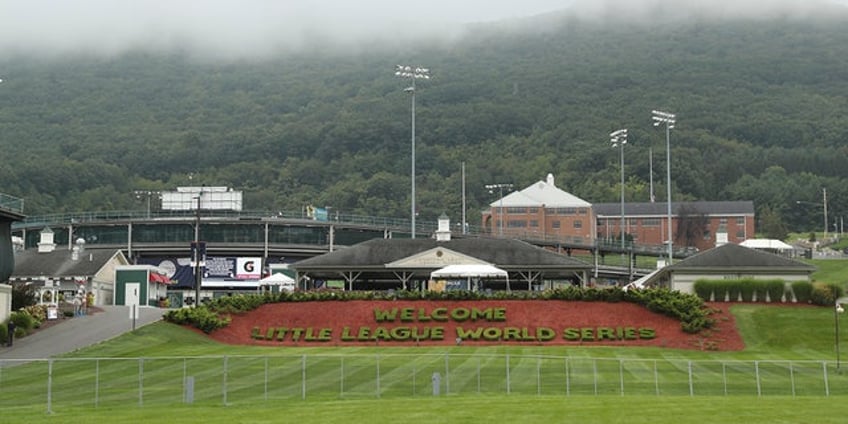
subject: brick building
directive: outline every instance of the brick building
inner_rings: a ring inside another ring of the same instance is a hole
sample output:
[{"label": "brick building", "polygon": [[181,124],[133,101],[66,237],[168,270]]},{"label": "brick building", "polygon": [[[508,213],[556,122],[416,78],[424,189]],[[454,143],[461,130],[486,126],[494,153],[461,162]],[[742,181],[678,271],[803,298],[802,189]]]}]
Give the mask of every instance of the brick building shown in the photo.
[{"label": "brick building", "polygon": [[[672,202],[672,219],[673,245],[677,248],[695,247],[699,250],[706,250],[727,243],[738,244],[750,238],[754,238],[755,226],[755,214],[753,201],[695,201],[693,202]],[[625,237],[640,245],[663,245],[667,239],[667,202],[659,203],[625,203],[624,207]],[[621,203],[602,203],[592,205],[597,219],[597,234],[600,239],[614,239],[620,236],[621,210]]]},{"label": "brick building", "polygon": [[[539,181],[521,190],[507,194],[489,204],[489,209],[482,212],[482,228],[489,233],[497,236],[565,241],[576,244],[593,245],[597,239],[606,240],[618,239],[620,235],[621,203],[606,203],[592,204],[555,186],[553,175],[549,174],[545,181]],[[753,201],[695,201],[691,202],[672,202],[672,221],[673,243],[675,250],[690,248],[705,250],[727,243],[737,244],[754,237],[755,225],[755,214]],[[625,237],[637,244],[663,246],[667,239],[667,206],[665,202],[647,203],[625,203],[624,208]]]},{"label": "brick building", "polygon": [[590,203],[556,187],[553,175],[549,173],[545,181],[539,181],[521,190],[510,193],[489,204],[490,208],[482,212],[482,225],[485,230],[494,235],[502,235],[508,237],[566,240],[574,243],[592,245],[596,237],[595,228],[595,216]]}]

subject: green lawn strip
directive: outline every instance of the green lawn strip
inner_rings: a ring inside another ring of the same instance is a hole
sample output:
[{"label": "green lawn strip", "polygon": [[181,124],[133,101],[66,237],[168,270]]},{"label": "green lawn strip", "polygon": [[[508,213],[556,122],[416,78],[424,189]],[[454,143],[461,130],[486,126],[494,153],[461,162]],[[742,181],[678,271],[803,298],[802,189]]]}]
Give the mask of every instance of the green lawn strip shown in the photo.
[{"label": "green lawn strip", "polygon": [[245,408],[198,405],[170,406],[166,409],[156,408],[65,408],[49,414],[38,408],[8,408],[4,410],[4,424],[22,423],[31,424],[67,422],[98,422],[121,423],[156,422],[223,424],[292,422],[302,423],[345,424],[360,422],[374,423],[417,422],[445,423],[450,422],[475,423],[508,422],[590,422],[646,424],[719,422],[728,424],[789,423],[843,423],[848,412],[848,397],[829,397],[803,398],[781,397],[761,398],[745,396],[728,397],[624,396],[612,402],[610,397],[570,396],[481,395],[464,397],[431,397],[402,402],[387,399],[315,401],[291,401],[252,405]]}]

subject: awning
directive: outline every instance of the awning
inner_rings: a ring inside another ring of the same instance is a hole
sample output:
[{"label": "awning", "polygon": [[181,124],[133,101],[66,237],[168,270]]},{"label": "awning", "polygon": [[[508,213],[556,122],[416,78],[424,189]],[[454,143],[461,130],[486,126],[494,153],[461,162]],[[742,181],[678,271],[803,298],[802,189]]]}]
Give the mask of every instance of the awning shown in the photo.
[{"label": "awning", "polygon": [[275,273],[267,277],[262,278],[259,282],[264,285],[290,285],[295,283],[294,279],[282,273]]},{"label": "awning", "polygon": [[172,284],[172,282],[166,275],[160,274],[156,272],[149,272],[149,282],[164,284]]},{"label": "awning", "polygon": [[459,264],[457,265],[450,265],[432,272],[431,279],[462,278],[508,278],[507,272],[494,266],[485,264]]}]

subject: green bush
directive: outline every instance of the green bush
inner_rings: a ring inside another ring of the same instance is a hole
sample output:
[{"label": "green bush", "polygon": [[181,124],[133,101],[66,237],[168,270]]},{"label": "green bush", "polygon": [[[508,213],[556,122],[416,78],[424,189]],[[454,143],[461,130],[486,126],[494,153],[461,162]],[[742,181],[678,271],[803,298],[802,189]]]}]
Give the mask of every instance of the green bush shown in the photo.
[{"label": "green bush", "polygon": [[9,319],[15,324],[16,330],[22,330],[25,334],[30,332],[35,326],[35,319],[27,312],[23,310],[19,311],[16,311],[11,314]]},{"label": "green bush", "polygon": [[714,280],[714,300],[718,302],[724,302],[728,300],[728,294],[730,286],[734,283],[728,280]]},{"label": "green bush", "polygon": [[766,288],[768,295],[769,301],[773,303],[779,302],[783,302],[783,297],[786,292],[786,283],[782,280],[767,280],[766,283]]},{"label": "green bush", "polygon": [[695,294],[705,302],[711,301],[714,292],[715,282],[712,280],[699,279],[694,283],[693,287]]},{"label": "green bush", "polygon": [[807,281],[796,281],[791,283],[791,289],[795,299],[799,303],[810,303],[813,287],[811,283]]},{"label": "green bush", "polygon": [[206,306],[192,308],[182,308],[168,311],[164,317],[166,321],[181,325],[191,325],[207,334],[213,332],[214,330],[226,327],[232,319],[228,316],[222,316],[211,310]]},{"label": "green bush", "polygon": [[729,300],[731,302],[736,302],[740,301],[741,290],[742,284],[739,280],[727,280],[727,284]]},{"label": "green bush", "polygon": [[811,301],[813,304],[825,306],[834,305],[837,299],[842,296],[842,287],[834,283],[814,283],[811,294]]},{"label": "green bush", "polygon": [[754,289],[755,298],[756,302],[766,303],[767,297],[767,283],[765,280],[753,279],[749,282]]},{"label": "green bush", "polygon": [[754,297],[755,287],[752,279],[741,279],[739,283],[741,298],[743,302],[752,302]]}]

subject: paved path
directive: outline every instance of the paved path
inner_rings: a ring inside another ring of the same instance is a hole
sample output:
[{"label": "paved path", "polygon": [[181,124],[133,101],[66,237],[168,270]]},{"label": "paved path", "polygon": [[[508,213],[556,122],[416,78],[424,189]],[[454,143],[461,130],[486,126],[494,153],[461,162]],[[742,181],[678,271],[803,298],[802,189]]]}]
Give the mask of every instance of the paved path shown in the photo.
[{"label": "paved path", "polygon": [[[98,306],[104,311],[95,314],[63,320],[62,322],[23,338],[14,340],[13,347],[0,346],[0,366],[4,366],[4,360],[11,359],[20,359],[25,360],[49,358],[70,352],[108,340],[127,332],[132,331],[133,324],[127,306]],[[135,324],[136,328],[155,322],[161,319],[166,310],[152,307],[141,307]],[[6,365],[14,364],[18,361],[9,361]]]}]

